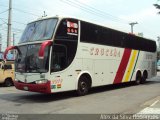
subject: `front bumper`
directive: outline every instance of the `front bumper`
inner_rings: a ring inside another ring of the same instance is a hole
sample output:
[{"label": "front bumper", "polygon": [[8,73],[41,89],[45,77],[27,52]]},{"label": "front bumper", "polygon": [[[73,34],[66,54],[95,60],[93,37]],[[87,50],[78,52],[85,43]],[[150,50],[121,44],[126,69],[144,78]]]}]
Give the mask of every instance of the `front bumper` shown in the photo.
[{"label": "front bumper", "polygon": [[48,93],[46,94],[51,93],[51,87],[50,83],[52,82],[48,81],[47,83],[39,84],[24,83],[16,81],[14,81],[14,84],[17,89],[22,90],[34,92],[46,93]]}]

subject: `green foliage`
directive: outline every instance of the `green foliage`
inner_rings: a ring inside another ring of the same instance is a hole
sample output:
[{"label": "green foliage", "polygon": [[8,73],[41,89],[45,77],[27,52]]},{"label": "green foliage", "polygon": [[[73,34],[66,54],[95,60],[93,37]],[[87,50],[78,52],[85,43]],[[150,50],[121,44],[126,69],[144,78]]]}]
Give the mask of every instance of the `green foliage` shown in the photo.
[{"label": "green foliage", "polygon": [[158,9],[160,9],[160,5],[158,4],[154,4],[154,6]]},{"label": "green foliage", "polygon": [[[160,9],[160,5],[158,4],[152,4],[157,8],[155,9]],[[157,13],[160,14],[160,12]]]}]

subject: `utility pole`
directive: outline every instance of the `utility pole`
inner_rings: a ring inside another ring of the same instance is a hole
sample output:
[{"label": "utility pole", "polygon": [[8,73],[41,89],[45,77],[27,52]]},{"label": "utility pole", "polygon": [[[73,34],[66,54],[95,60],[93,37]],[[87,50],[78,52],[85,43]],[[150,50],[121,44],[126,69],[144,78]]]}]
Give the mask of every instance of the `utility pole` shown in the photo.
[{"label": "utility pole", "polygon": [[131,25],[131,33],[133,33],[133,26],[139,23],[137,22],[133,22],[128,24]]},{"label": "utility pole", "polygon": [[12,0],[9,0],[9,6],[8,19],[8,26],[7,39],[7,46],[8,48],[11,44],[11,21],[12,15],[11,17],[12,9]]},{"label": "utility pole", "polygon": [[15,35],[17,34],[13,33],[13,47],[15,44]]}]

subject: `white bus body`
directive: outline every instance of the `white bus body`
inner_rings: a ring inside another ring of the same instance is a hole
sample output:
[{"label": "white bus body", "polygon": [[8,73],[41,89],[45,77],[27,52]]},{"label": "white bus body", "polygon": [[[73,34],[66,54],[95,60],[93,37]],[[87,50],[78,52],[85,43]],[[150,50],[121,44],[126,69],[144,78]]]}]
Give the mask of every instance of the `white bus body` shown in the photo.
[{"label": "white bus body", "polygon": [[[47,39],[48,43],[43,44],[45,41],[38,41],[20,42],[18,46],[10,48],[7,51],[11,49],[18,49],[22,55],[18,56],[24,57],[24,61],[28,61],[24,54],[30,54],[21,50],[23,46],[28,45],[27,50],[31,49],[33,52],[35,49],[35,54],[38,56],[39,49],[45,47],[42,45],[46,45],[48,50],[48,60],[45,62],[49,64],[46,72],[38,72],[26,67],[31,65],[28,63],[24,63],[26,68],[21,68],[15,67],[15,69],[20,69],[15,71],[15,86],[17,89],[36,92],[49,93],[53,93],[74,90],[78,90],[78,95],[84,95],[88,93],[89,88],[99,86],[135,81],[138,83],[143,83],[147,79],[156,76],[156,46],[155,42],[151,41],[146,45],[142,46],[141,45],[142,49],[137,49],[136,45],[132,48],[128,48],[116,42],[114,46],[109,40],[110,45],[106,45],[109,43],[104,43],[99,44],[87,42],[82,40],[83,38],[82,34],[85,34],[84,38],[88,35],[92,36],[87,31],[83,33],[82,22],[86,24],[96,26],[98,30],[104,29],[112,31],[112,29],[107,28],[96,25],[79,20],[68,18],[56,18],[57,20],[52,38],[48,40]],[[73,40],[60,37],[55,38],[57,34],[62,34],[58,32],[59,27],[63,20],[65,25],[67,29],[67,35],[72,38],[77,40]],[[130,37],[134,39],[144,39],[139,37],[113,30],[113,34],[123,34],[118,36],[123,36]],[[62,64],[66,64],[64,68],[58,71],[58,65],[53,62],[57,61]],[[32,50],[35,47],[34,44],[39,44],[42,46]],[[41,59],[42,63],[45,61],[43,58],[39,57],[39,62]],[[97,30],[94,34],[102,34]],[[57,70],[53,69],[56,64]],[[71,62],[69,62],[69,58],[72,58]],[[151,46],[152,46],[150,51],[150,43],[152,43]],[[74,50],[74,56],[71,55]],[[17,62],[19,59],[21,57],[17,57]],[[20,67],[24,65],[21,63]],[[138,45],[138,43],[133,43]],[[133,45],[131,43],[129,46]],[[67,43],[69,40],[69,44]],[[18,67],[18,61],[17,64]]]}]

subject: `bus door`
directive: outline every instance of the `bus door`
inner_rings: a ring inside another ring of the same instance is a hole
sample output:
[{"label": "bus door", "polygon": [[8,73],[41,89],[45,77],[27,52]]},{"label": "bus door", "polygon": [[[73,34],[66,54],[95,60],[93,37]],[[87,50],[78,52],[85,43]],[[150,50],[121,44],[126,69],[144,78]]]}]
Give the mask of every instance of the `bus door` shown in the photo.
[{"label": "bus door", "polygon": [[51,72],[57,72],[63,70],[65,67],[66,69],[67,61],[67,49],[65,45],[58,44],[54,44],[53,46],[52,55],[52,61]]}]

